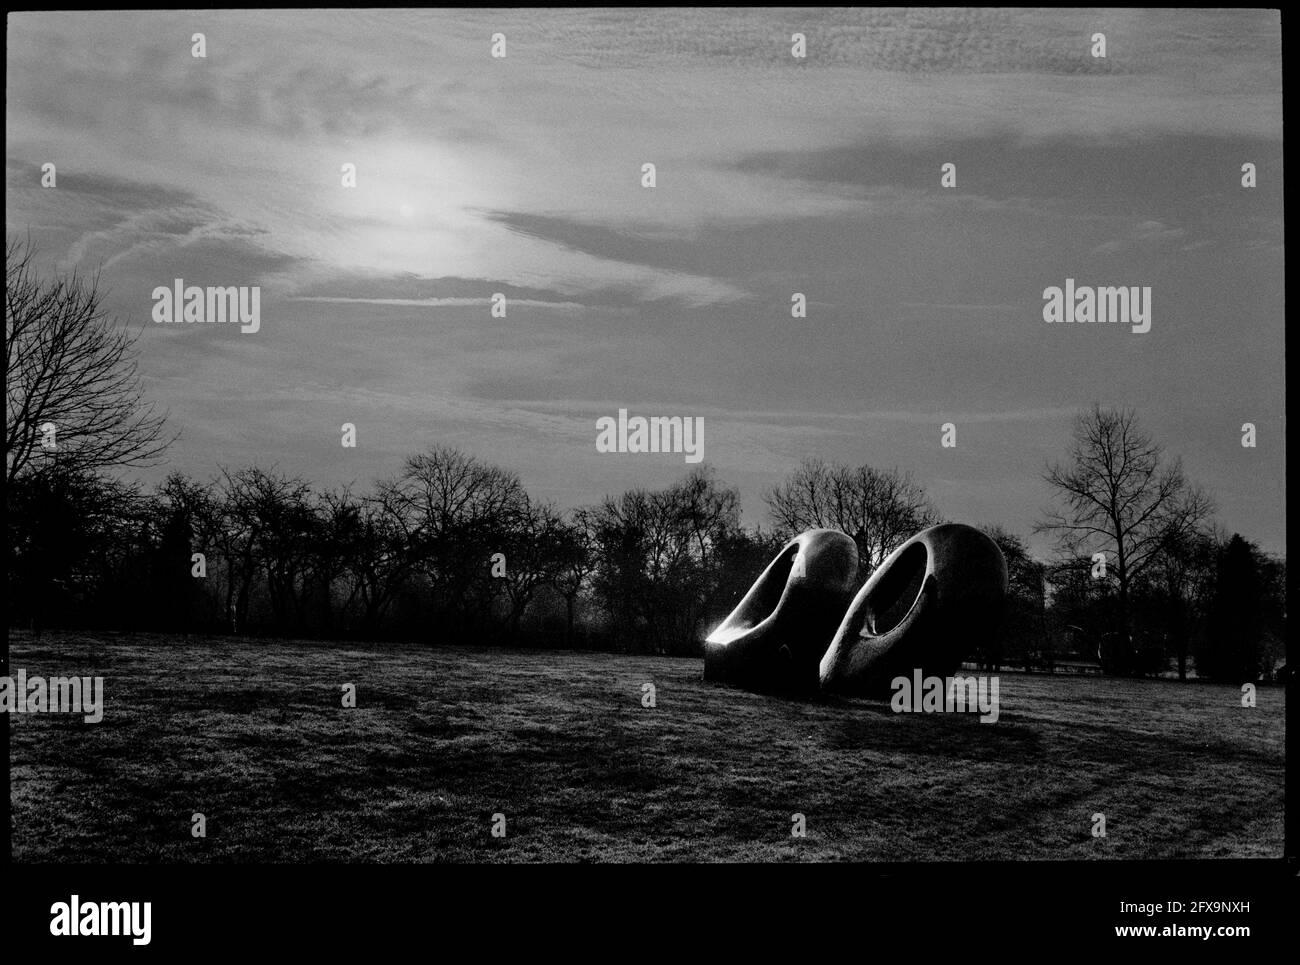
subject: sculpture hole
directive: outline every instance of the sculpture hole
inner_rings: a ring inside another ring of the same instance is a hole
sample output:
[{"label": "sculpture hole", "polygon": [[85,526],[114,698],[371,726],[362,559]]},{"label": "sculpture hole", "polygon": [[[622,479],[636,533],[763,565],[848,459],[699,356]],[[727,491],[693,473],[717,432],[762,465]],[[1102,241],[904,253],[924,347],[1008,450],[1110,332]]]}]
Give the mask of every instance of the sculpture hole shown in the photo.
[{"label": "sculpture hole", "polygon": [[903,552],[883,576],[880,582],[873,590],[868,600],[866,625],[871,635],[881,635],[896,627],[910,611],[922,589],[928,567],[928,553],[924,543],[916,543]]},{"label": "sculpture hole", "polygon": [[796,543],[774,561],[771,572],[759,587],[759,593],[753,600],[744,615],[743,623],[747,628],[755,626],[763,621],[775,611],[784,593],[793,564],[794,558],[801,549]]}]

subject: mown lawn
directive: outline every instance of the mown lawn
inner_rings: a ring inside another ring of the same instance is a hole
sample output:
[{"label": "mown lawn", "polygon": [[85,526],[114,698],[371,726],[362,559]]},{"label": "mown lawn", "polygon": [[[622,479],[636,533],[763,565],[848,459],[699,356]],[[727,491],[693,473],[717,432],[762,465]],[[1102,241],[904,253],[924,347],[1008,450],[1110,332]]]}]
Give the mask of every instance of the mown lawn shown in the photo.
[{"label": "mown lawn", "polygon": [[[958,715],[893,713],[887,703],[853,700],[795,703],[703,683],[700,660],[575,653],[123,635],[47,634],[41,639],[10,633],[10,673],[103,676],[105,719],[96,725],[69,714],[9,715],[14,860],[114,862],[725,861],[1277,857],[1283,843],[1284,695],[1280,687],[1260,687],[1257,708],[1246,710],[1232,687],[1000,674],[1001,717],[995,725]],[[358,707],[341,707],[342,684],[356,684]],[[191,836],[192,813],[206,815],[207,837]],[[1093,813],[1105,814],[1107,836],[1091,836]],[[655,684],[655,708],[642,707],[642,684]],[[806,837],[791,837],[794,813],[805,815]],[[489,833],[497,812],[506,815],[506,837]]]}]

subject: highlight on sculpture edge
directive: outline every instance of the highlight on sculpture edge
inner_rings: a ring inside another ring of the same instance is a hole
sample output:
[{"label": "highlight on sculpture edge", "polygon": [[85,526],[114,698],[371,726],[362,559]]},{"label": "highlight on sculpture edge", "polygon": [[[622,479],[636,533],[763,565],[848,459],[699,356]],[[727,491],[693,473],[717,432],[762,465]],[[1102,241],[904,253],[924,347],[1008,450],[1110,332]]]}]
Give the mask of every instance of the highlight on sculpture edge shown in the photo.
[{"label": "highlight on sculpture edge", "polygon": [[818,691],[818,664],[851,597],[858,568],[858,554],[855,542],[843,533],[828,529],[810,529],[786,543],[732,612],[705,640],[704,679],[735,683],[758,691],[809,694]]}]

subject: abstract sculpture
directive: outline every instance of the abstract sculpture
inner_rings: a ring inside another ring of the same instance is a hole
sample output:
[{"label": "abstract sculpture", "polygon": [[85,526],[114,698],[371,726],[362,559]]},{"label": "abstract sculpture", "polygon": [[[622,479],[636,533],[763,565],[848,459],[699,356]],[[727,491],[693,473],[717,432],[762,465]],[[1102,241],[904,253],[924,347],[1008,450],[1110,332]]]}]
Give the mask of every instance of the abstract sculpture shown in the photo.
[{"label": "abstract sculpture", "polygon": [[806,695],[819,691],[888,698],[894,677],[949,677],[965,655],[999,632],[1008,583],[1007,565],[999,548],[988,535],[968,525],[947,522],[918,533],[890,554],[849,603],[858,563],[856,543],[842,532],[824,529],[809,530],[787,543],[730,615],[705,639],[705,680],[730,682],[760,692]]},{"label": "abstract sculpture", "polygon": [[999,631],[1009,577],[1005,560],[994,540],[976,528],[959,523],[946,523],[923,530],[891,553],[854,598],[820,664],[820,680],[823,691],[871,697],[889,697],[891,681],[899,676],[948,677],[958,668],[964,656]]},{"label": "abstract sculpture", "polygon": [[855,542],[848,536],[835,530],[815,529],[806,531],[786,544],[729,616],[705,640],[704,679],[734,683],[755,691],[800,695],[815,693],[819,685],[819,663],[852,595],[859,560]]}]

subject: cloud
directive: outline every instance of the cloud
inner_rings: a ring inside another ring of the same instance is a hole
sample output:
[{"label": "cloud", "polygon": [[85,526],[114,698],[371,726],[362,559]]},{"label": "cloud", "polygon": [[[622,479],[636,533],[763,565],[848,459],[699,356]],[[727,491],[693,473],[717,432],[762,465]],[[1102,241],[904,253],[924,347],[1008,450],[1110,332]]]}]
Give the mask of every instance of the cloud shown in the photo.
[{"label": "cloud", "polygon": [[[337,304],[359,304],[382,305],[401,307],[446,307],[491,306],[492,298],[433,298],[413,299],[391,298],[361,298],[322,296],[294,296],[290,301],[315,302]],[[508,306],[523,306],[569,312],[580,312],[588,307],[576,302],[549,301],[533,299],[508,300]]]},{"label": "cloud", "polygon": [[1159,246],[1174,243],[1187,237],[1185,229],[1172,227],[1155,220],[1145,220],[1137,223],[1122,237],[1105,242],[1095,247],[1094,252],[1111,254],[1142,246]]},{"label": "cloud", "polygon": [[[15,14],[8,20],[6,222],[70,266],[103,266],[115,308],[144,313],[158,279],[263,285],[264,326],[257,336],[146,326],[141,369],[188,434],[177,462],[281,456],[314,478],[383,471],[435,439],[514,465],[544,489],[578,498],[671,477],[681,466],[599,458],[583,421],[629,404],[708,413],[710,454],[749,495],[806,454],[907,466],[951,485],[945,511],[1022,518],[1043,459],[1060,448],[1064,408],[1096,395],[1139,406],[1154,419],[1187,408],[1186,386],[1198,386],[1206,425],[1225,412],[1263,412],[1284,395],[1281,31],[1278,11],[752,9],[185,11]],[[1118,267],[1159,288],[1152,334],[1121,343],[1041,324],[1042,287]],[[1256,483],[1238,448],[1206,464],[1243,491]],[[342,420],[362,426],[362,461],[341,460],[336,432]],[[1210,430],[1170,423],[1170,449],[1206,448]],[[962,425],[962,450],[939,451],[934,428],[947,420]],[[488,323],[485,299],[498,290],[523,311]],[[1259,188],[1241,190],[1240,165],[1258,164]],[[59,188],[39,187],[43,162],[58,163]],[[977,474],[981,501],[964,505],[961,482]],[[939,187],[939,164],[957,165],[957,188]],[[208,58],[190,57],[189,36],[206,33]],[[790,57],[791,33],[806,34],[809,57]],[[507,34],[508,57],[489,56],[492,33]],[[1090,56],[1092,33],[1106,33],[1107,58]],[[807,295],[808,317],[790,315],[792,292]],[[643,163],[657,165],[657,187],[640,186]],[[356,164],[356,188],[341,185],[342,164]]]}]

